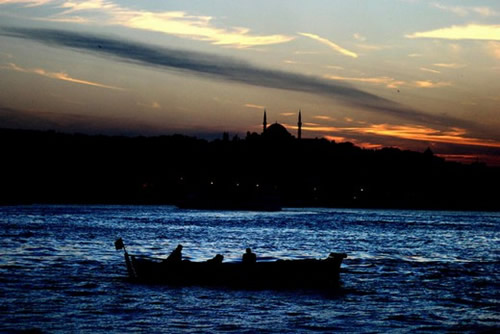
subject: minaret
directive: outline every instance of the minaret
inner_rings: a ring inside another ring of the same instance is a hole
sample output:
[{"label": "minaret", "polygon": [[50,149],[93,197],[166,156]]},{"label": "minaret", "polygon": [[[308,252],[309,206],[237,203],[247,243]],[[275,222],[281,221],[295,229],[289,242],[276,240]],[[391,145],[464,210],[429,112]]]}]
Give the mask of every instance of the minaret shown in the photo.
[{"label": "minaret", "polygon": [[301,129],[302,125],[301,116],[301,111],[299,108],[298,121],[298,140],[302,139],[301,138]]},{"label": "minaret", "polygon": [[267,124],[266,110],[264,110],[263,123],[263,133],[265,133],[266,132]]}]

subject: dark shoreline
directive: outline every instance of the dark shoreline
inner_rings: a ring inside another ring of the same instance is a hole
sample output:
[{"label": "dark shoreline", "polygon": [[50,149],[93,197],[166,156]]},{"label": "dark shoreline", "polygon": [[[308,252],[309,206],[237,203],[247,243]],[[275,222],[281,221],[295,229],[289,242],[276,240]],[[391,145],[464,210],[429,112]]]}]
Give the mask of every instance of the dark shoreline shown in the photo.
[{"label": "dark shoreline", "polygon": [[423,153],[387,148],[375,150],[359,148],[350,143],[336,143],[321,139],[272,138],[250,132],[245,139],[224,137],[211,141],[179,135],[154,137],[125,137],[58,133],[53,131],[12,130],[0,129],[3,172],[0,176],[0,205],[41,203],[52,204],[75,204],[174,205],[184,202],[201,203],[200,207],[211,208],[207,203],[228,201],[241,208],[250,203],[270,204],[282,207],[305,207],[435,210],[500,211],[500,168],[478,163],[468,165],[444,160],[434,155],[430,149]]},{"label": "dark shoreline", "polygon": [[[500,212],[499,208],[493,205],[489,207],[483,206],[465,206],[461,205],[446,207],[434,207],[430,206],[426,207],[408,206],[349,206],[345,205],[331,206],[290,206],[282,206],[282,209],[344,209],[349,210],[353,209],[368,210],[389,210],[412,211],[429,211],[468,212]],[[180,208],[174,203],[137,202],[115,202],[111,201],[103,202],[88,201],[86,202],[4,202],[0,203],[0,207],[42,206],[46,205],[51,206],[69,206],[73,205],[82,206],[86,205],[93,206],[174,206],[181,210],[217,211],[226,211],[259,212],[272,212],[276,210],[262,210],[240,209],[222,209],[218,208],[214,209],[208,208]]]}]

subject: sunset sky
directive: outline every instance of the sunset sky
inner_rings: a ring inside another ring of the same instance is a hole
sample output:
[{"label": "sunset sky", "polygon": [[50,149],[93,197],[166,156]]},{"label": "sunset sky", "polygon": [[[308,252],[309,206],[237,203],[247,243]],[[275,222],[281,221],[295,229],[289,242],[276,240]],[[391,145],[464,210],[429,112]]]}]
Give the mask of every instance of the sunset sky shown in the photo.
[{"label": "sunset sky", "polygon": [[267,123],[280,122],[295,135],[298,109],[302,110],[303,138],[324,137],[338,142],[349,141],[366,148],[394,147],[423,151],[428,147],[448,159],[473,162],[477,160],[500,166],[500,0],[374,0],[174,1],[143,0],[127,1],[88,0],[0,0],[0,128],[50,129],[71,132],[135,135],[184,134],[207,138],[219,137],[223,131],[244,136],[247,131],[261,132],[263,110],[267,110]]}]

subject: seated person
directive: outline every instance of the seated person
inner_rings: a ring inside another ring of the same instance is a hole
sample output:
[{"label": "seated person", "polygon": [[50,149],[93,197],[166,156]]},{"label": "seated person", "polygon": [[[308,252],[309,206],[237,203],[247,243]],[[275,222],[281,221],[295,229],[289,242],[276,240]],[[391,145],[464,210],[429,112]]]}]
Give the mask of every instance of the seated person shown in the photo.
[{"label": "seated person", "polygon": [[246,252],[243,256],[242,261],[245,264],[251,264],[256,263],[256,255],[253,253],[252,252],[250,248],[248,248],[247,247]]},{"label": "seated person", "polygon": [[213,258],[212,259],[205,261],[208,263],[215,264],[219,264],[223,262],[223,257],[224,259],[223,255],[219,254],[218,254]]},{"label": "seated person", "polygon": [[170,254],[164,262],[175,263],[180,263],[182,260],[182,249],[183,247],[180,243],[175,250]]}]

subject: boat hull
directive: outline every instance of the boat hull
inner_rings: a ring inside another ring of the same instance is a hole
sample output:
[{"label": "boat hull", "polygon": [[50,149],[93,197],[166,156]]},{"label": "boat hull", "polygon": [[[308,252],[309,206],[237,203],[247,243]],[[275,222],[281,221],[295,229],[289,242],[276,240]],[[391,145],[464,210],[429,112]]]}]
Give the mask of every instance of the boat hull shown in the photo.
[{"label": "boat hull", "polygon": [[347,256],[342,253],[331,254],[327,259],[281,260],[269,262],[258,262],[251,264],[245,264],[241,262],[216,263],[210,262],[199,262],[183,261],[179,263],[171,263],[154,259],[130,255],[125,252],[125,258],[130,278],[135,281],[147,283],[175,285],[194,285],[223,286],[241,288],[270,288],[275,289],[286,288],[326,288],[338,286],[339,281],[340,267],[343,259]]}]

